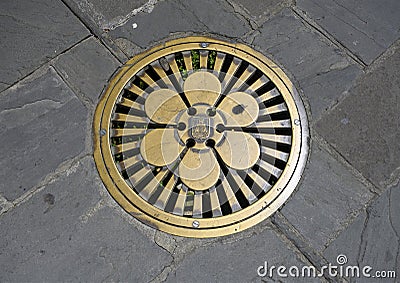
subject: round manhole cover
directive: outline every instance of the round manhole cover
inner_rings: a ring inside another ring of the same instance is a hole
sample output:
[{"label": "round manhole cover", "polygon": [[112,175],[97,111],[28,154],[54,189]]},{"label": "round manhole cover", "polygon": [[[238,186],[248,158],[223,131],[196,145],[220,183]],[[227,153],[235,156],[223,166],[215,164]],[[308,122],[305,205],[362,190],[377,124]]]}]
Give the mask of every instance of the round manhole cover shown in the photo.
[{"label": "round manhole cover", "polygon": [[279,67],[261,54],[242,44],[234,44],[203,37],[192,37],[170,41],[128,61],[112,79],[97,108],[94,121],[95,137],[95,160],[102,179],[111,195],[126,211],[145,223],[164,231],[177,235],[195,237],[213,237],[237,232],[259,223],[279,208],[295,189],[305,164],[307,153],[308,124],[303,105],[293,85]]}]

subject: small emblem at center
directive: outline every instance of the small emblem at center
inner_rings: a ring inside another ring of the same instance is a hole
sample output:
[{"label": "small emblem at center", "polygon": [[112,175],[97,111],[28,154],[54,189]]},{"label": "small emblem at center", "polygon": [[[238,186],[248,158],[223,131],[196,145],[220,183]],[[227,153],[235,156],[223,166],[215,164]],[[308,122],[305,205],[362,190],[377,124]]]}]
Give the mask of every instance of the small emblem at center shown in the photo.
[{"label": "small emblem at center", "polygon": [[190,134],[196,141],[200,141],[200,142],[204,141],[209,138],[211,134],[210,125],[210,118],[206,117],[198,116],[197,117],[193,117],[189,120]]}]

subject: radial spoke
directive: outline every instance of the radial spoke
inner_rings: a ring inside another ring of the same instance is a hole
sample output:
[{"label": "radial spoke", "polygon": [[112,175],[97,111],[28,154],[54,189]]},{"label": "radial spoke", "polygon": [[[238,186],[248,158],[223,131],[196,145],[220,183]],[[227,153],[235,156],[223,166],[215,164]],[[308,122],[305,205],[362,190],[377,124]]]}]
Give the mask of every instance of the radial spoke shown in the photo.
[{"label": "radial spoke", "polygon": [[245,183],[243,179],[241,179],[237,172],[232,170],[230,170],[230,173],[233,178],[249,203],[250,204],[257,200],[257,198],[250,189]]},{"label": "radial spoke", "polygon": [[221,68],[226,56],[224,53],[217,53],[217,55],[215,61],[214,69],[216,72],[220,72],[221,70]]},{"label": "radial spoke", "polygon": [[171,55],[166,56],[166,58],[173,73],[173,74],[181,86],[182,86],[183,82],[183,79],[180,71],[175,59],[175,54],[171,54]]},{"label": "radial spoke", "polygon": [[138,77],[145,82],[148,86],[153,87],[156,85],[156,82],[143,70],[138,73]]},{"label": "radial spoke", "polygon": [[139,194],[143,199],[148,200],[155,191],[160,185],[161,180],[167,175],[169,171],[165,169],[162,170],[162,171],[155,176],[152,176],[151,180],[145,186],[139,193]]},{"label": "radial spoke", "polygon": [[139,148],[139,143],[138,141],[134,141],[132,142],[119,144],[112,147],[113,154],[119,154],[130,150]]},{"label": "radial spoke", "polygon": [[154,205],[155,206],[160,209],[163,210],[164,210],[171,195],[173,191],[174,186],[175,186],[178,179],[173,177],[172,177],[165,186],[161,193],[157,199]]},{"label": "radial spoke", "polygon": [[186,199],[187,191],[187,187],[183,186],[180,187],[182,187],[179,191],[175,205],[173,209],[173,214],[180,215],[182,216],[184,212],[184,207]]},{"label": "radial spoke", "polygon": [[255,132],[254,137],[259,138],[263,140],[269,141],[277,143],[289,144],[290,146],[292,137],[290,136],[280,135],[268,134],[256,133]]},{"label": "radial spoke", "polygon": [[142,123],[147,124],[151,121],[146,117],[140,117],[135,115],[123,114],[119,113],[115,113],[113,117],[113,121],[125,122]]},{"label": "radial spoke", "polygon": [[255,68],[253,66],[249,65],[240,77],[236,82],[232,88],[232,90],[238,90],[250,77],[255,72]]},{"label": "radial spoke", "polygon": [[237,211],[241,209],[241,207],[237,199],[236,198],[235,194],[232,189],[225,176],[222,180],[222,186],[226,195],[228,201],[231,209],[233,213],[234,212]]},{"label": "radial spoke", "polygon": [[134,135],[141,135],[145,133],[145,129],[136,129],[125,128],[121,129],[112,129],[111,134],[112,137],[120,137]]},{"label": "radial spoke", "polygon": [[207,69],[207,62],[209,51],[207,50],[201,50],[200,53],[200,68],[203,69]]},{"label": "radial spoke", "polygon": [[212,210],[213,217],[222,216],[222,213],[218,196],[217,192],[215,188],[211,188],[209,193],[210,193],[211,210]]},{"label": "radial spoke", "polygon": [[202,202],[202,193],[198,191],[196,192],[195,193],[193,203],[193,217],[196,218],[201,218],[202,216],[203,211]]},{"label": "radial spoke", "polygon": [[271,185],[263,178],[258,174],[254,172],[254,171],[250,169],[247,173],[250,178],[256,183],[257,183],[260,188],[265,192],[267,192],[271,187]]},{"label": "radial spoke", "polygon": [[186,70],[188,73],[192,73],[190,72],[193,71],[192,59],[191,55],[191,51],[184,51],[186,52],[182,52],[186,68]]},{"label": "radial spoke", "polygon": [[287,161],[289,157],[289,154],[284,152],[278,151],[278,150],[267,147],[261,147],[261,152],[267,154],[272,157],[278,159],[282,160],[283,161]]},{"label": "radial spoke", "polygon": [[270,107],[262,109],[260,111],[259,115],[262,116],[269,115],[275,113],[284,112],[282,111],[287,111],[287,107],[285,103],[283,103]]}]

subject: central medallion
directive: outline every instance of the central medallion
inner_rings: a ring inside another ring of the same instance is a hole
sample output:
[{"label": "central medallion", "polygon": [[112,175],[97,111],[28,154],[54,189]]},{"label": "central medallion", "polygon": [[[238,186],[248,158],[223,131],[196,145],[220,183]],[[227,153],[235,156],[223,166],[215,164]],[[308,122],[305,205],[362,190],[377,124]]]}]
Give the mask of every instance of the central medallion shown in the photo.
[{"label": "central medallion", "polygon": [[211,123],[210,118],[203,116],[190,117],[189,122],[190,136],[197,142],[203,142],[208,139],[211,135],[211,129],[210,127]]}]

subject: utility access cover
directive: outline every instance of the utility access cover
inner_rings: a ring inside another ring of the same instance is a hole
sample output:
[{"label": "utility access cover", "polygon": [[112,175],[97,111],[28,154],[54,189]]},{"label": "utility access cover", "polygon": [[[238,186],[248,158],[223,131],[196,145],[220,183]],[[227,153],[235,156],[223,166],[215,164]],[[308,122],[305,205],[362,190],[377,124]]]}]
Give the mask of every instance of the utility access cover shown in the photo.
[{"label": "utility access cover", "polygon": [[259,223],[279,208],[295,189],[305,164],[307,153],[308,124],[303,105],[293,85],[280,68],[264,56],[242,44],[234,44],[203,37],[190,37],[170,41],[128,61],[112,79],[97,108],[94,121],[95,137],[95,160],[102,179],[113,198],[130,214],[153,227],[177,235],[193,237],[212,237],[234,233]]}]

